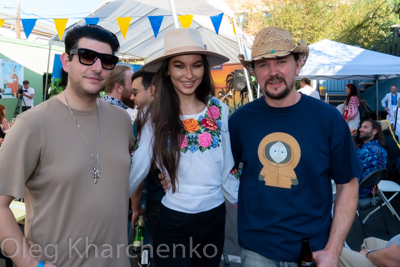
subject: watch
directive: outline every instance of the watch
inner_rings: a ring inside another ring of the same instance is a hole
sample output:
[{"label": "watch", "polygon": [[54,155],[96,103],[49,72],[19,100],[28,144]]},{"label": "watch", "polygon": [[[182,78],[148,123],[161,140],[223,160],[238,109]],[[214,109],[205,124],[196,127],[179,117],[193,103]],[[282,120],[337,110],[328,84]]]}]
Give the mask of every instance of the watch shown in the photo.
[{"label": "watch", "polygon": [[373,251],[376,251],[373,249],[368,249],[366,253],[366,256],[368,260],[368,254]]}]

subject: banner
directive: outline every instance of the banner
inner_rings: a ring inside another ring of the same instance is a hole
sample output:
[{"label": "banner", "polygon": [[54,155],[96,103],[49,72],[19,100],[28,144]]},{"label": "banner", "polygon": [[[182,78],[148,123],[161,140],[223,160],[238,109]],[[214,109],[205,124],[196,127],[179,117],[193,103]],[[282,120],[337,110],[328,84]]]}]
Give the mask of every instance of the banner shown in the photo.
[{"label": "banner", "polygon": [[3,94],[3,98],[15,98],[15,94],[17,93],[20,86],[21,86],[24,79],[24,67],[18,63],[14,61],[6,59],[0,59],[0,64],[1,68],[0,73],[0,79],[1,83],[0,86],[6,90]]}]

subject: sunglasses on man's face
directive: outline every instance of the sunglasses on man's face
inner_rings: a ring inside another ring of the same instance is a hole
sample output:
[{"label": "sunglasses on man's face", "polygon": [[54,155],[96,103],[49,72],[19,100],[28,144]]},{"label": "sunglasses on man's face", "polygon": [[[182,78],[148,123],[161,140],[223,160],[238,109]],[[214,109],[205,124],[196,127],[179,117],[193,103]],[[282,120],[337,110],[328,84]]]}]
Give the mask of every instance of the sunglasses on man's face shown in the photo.
[{"label": "sunglasses on man's face", "polygon": [[84,65],[90,66],[94,64],[98,58],[101,60],[101,64],[103,69],[110,70],[114,69],[115,65],[118,63],[119,59],[118,57],[110,54],[107,54],[99,53],[95,51],[89,49],[83,48],[79,48],[77,49],[73,49],[70,51],[70,55],[78,54],[79,62]]}]

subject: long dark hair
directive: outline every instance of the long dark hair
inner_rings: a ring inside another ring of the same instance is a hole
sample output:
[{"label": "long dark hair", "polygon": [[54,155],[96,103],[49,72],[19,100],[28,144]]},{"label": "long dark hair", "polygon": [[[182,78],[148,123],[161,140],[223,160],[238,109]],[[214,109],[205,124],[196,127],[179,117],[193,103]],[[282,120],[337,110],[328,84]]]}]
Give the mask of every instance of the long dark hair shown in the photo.
[{"label": "long dark hair", "polygon": [[[171,58],[165,60],[155,75],[153,81],[156,88],[155,96],[153,101],[146,110],[141,112],[138,117],[138,125],[139,139],[144,123],[151,118],[154,131],[154,139],[152,167],[156,165],[162,168],[161,172],[168,172],[171,181],[173,193],[175,192],[178,184],[177,173],[180,160],[180,148],[183,136],[185,133],[180,117],[181,114],[179,97],[175,90],[169,75],[168,74],[168,68]],[[204,75],[202,80],[195,92],[195,95],[198,100],[207,105],[210,95],[214,95],[215,91],[209,64],[206,57],[202,55],[204,70]]]},{"label": "long dark hair", "polygon": [[359,97],[357,89],[355,85],[353,84],[348,83],[347,85],[346,83],[346,88],[347,86],[350,90],[350,92],[345,101],[344,104],[345,105],[347,106],[349,103],[350,99],[352,96],[356,96],[360,102],[360,97]]},{"label": "long dark hair", "polygon": [[381,146],[383,146],[385,145],[385,141],[382,129],[381,124],[375,120],[369,119],[362,121],[365,122],[370,122],[372,126],[372,129],[376,129],[377,131],[377,133],[372,140],[378,140]]}]

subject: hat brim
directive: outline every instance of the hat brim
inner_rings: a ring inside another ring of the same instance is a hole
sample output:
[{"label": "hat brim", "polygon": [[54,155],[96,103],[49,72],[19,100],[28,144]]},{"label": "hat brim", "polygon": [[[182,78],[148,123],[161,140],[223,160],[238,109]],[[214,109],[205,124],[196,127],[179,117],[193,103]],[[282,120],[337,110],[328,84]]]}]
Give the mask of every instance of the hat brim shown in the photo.
[{"label": "hat brim", "polygon": [[230,60],[229,58],[217,53],[209,51],[201,50],[197,51],[188,51],[175,53],[162,56],[148,62],[143,65],[142,70],[149,72],[153,72],[153,73],[158,71],[162,64],[166,59],[178,56],[185,55],[205,55],[210,66],[211,67],[222,64],[229,61]]},{"label": "hat brim", "polygon": [[292,50],[280,51],[275,51],[272,53],[267,53],[263,55],[259,56],[256,57],[250,60],[246,60],[243,54],[239,54],[239,59],[242,65],[250,72],[252,72],[251,63],[257,60],[258,60],[266,58],[266,59],[271,58],[279,58],[284,57],[290,54],[296,53],[299,54],[299,57],[302,61],[302,67],[305,64],[309,54],[309,49],[307,44],[302,40],[300,40]]}]

